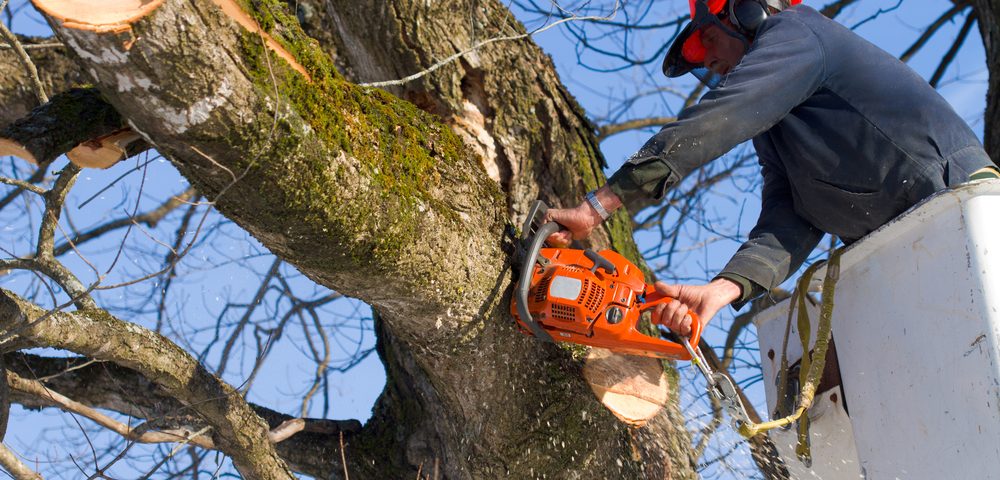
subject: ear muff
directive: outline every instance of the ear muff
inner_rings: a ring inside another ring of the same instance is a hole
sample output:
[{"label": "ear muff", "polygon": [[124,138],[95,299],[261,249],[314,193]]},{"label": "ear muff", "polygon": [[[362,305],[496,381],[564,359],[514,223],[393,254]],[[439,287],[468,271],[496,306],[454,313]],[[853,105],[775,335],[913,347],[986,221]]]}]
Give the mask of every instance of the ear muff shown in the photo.
[{"label": "ear muff", "polygon": [[745,35],[753,35],[756,31],[769,16],[768,7],[762,0],[731,0],[729,16],[733,24]]}]

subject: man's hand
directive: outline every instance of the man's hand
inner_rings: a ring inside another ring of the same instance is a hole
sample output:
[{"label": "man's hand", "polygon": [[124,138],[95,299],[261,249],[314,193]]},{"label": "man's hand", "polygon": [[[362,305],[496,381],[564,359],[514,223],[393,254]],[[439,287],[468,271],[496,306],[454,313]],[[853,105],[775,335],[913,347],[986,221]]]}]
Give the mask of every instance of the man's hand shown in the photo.
[{"label": "man's hand", "polygon": [[675,299],[669,303],[661,304],[655,307],[651,319],[653,323],[663,325],[679,335],[686,336],[691,334],[692,318],[687,314],[692,311],[697,314],[702,325],[702,331],[719,309],[739,298],[741,294],[741,287],[733,281],[723,278],[719,278],[705,285],[671,285],[661,282],[656,282],[655,287],[658,292]]},{"label": "man's hand", "polygon": [[[549,236],[547,241],[550,245],[558,247],[566,247],[575,239],[583,239],[588,237],[594,229],[604,221],[600,215],[588,201],[584,200],[577,207],[562,209],[549,209],[544,221],[553,221],[561,225],[563,229]],[[623,205],[619,198],[605,185],[595,192],[597,199],[609,213],[613,212]]]}]

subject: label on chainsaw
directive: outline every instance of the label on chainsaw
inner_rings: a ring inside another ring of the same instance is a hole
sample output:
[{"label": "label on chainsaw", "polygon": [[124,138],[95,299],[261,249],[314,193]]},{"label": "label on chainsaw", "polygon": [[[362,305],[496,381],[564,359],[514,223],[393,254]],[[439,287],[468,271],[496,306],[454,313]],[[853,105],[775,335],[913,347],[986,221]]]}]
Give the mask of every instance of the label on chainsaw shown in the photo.
[{"label": "label on chainsaw", "polygon": [[582,289],[583,282],[579,279],[575,278],[560,276],[555,276],[551,283],[549,293],[550,297],[560,298],[570,300],[574,300],[578,298]]}]

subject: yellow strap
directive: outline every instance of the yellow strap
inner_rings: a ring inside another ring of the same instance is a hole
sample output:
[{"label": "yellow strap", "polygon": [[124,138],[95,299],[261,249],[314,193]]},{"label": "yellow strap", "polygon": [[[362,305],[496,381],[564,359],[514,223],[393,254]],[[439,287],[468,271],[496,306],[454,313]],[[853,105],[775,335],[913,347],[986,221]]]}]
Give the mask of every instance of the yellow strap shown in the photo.
[{"label": "yellow strap", "polygon": [[[801,385],[798,406],[793,414],[768,422],[741,425],[739,432],[744,438],[749,438],[759,433],[790,424],[801,418],[803,414],[812,404],[824,367],[832,330],[832,315],[834,304],[835,285],[839,279],[840,259],[843,249],[836,249],[831,254],[827,264],[827,269],[822,291],[822,303],[816,341],[811,357],[808,353],[809,332],[811,328],[805,306],[805,298],[809,284],[814,273],[821,264],[817,263],[809,267],[799,281],[792,301],[798,299],[799,315],[799,332],[803,345],[803,351],[800,375]],[[808,423],[799,429],[799,443],[796,448],[797,454],[804,460],[809,459],[810,451],[808,440]]]}]

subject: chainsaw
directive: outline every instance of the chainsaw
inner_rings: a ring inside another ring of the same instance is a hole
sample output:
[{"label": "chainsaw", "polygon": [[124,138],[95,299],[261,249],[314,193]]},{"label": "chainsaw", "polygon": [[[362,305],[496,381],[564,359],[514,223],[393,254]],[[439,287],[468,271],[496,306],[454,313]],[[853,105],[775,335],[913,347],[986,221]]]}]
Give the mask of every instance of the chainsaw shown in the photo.
[{"label": "chainsaw", "polygon": [[[535,201],[524,223],[518,249],[520,271],[511,312],[522,332],[545,342],[565,342],[603,348],[619,353],[657,358],[691,361],[706,378],[710,394],[720,401],[738,426],[752,424],[732,381],[726,374],[712,371],[698,347],[702,326],[696,315],[691,311],[692,331],[689,337],[680,337],[671,332],[662,330],[651,314],[657,305],[671,302],[673,298],[657,292],[653,285],[645,283],[643,272],[625,257],[611,250],[596,252],[590,249],[544,247],[545,239],[561,228],[554,222],[542,223],[548,208],[542,201]],[[639,325],[645,316],[662,336],[656,337],[642,333]]]},{"label": "chainsaw", "polygon": [[690,353],[683,343],[696,348],[701,331],[701,324],[692,311],[692,333],[688,339],[675,341],[645,334],[640,329],[640,322],[644,316],[653,322],[651,312],[658,305],[671,302],[673,298],[661,294],[650,284],[645,284],[643,272],[625,257],[611,250],[596,251],[589,249],[565,248],[542,248],[546,238],[561,227],[553,222],[541,224],[548,207],[543,202],[535,201],[524,224],[519,248],[521,270],[511,311],[522,331],[545,342],[566,342],[604,348],[620,353],[667,359],[692,360]]}]

